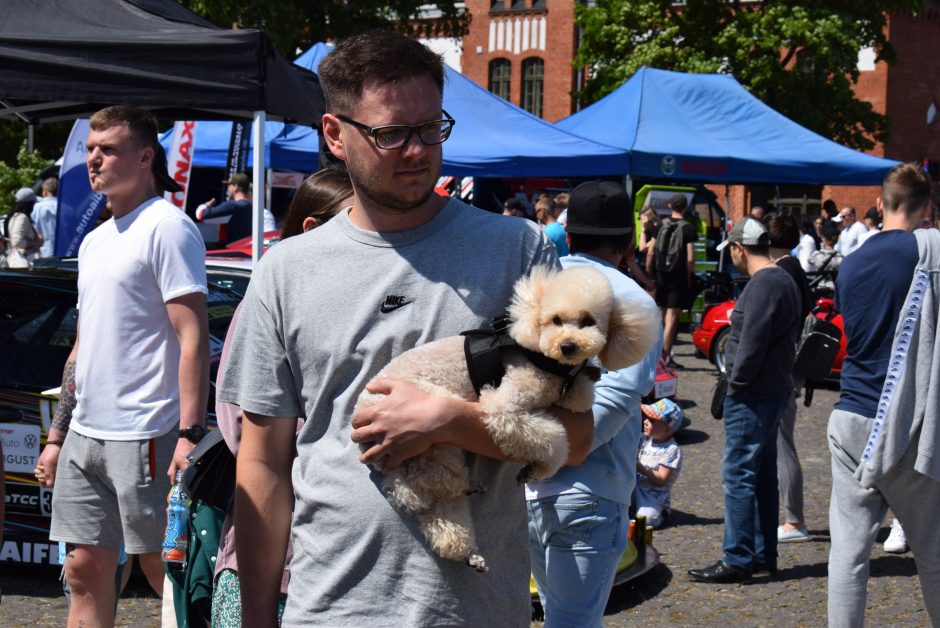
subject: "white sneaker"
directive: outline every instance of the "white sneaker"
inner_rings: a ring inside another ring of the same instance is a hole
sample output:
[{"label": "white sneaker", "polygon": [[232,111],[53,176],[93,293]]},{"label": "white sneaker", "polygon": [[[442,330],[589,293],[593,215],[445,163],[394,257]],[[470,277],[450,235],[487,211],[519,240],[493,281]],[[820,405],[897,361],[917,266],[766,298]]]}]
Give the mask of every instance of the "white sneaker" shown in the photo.
[{"label": "white sneaker", "polygon": [[884,543],[883,548],[886,553],[901,554],[907,552],[909,549],[901,523],[894,517],[891,527],[890,533]]}]

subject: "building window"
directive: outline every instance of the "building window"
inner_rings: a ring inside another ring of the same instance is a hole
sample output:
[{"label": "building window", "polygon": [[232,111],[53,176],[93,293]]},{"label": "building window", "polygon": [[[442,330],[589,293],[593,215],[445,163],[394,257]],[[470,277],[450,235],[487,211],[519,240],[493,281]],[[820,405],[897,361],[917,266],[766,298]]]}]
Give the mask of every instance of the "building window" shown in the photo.
[{"label": "building window", "polygon": [[508,59],[498,58],[489,62],[489,91],[502,98],[508,101],[510,98],[510,87],[511,63]]},{"label": "building window", "polygon": [[540,58],[533,57],[523,60],[522,65],[523,82],[522,85],[522,108],[527,111],[538,117],[542,117],[543,101],[543,89],[544,61]]}]

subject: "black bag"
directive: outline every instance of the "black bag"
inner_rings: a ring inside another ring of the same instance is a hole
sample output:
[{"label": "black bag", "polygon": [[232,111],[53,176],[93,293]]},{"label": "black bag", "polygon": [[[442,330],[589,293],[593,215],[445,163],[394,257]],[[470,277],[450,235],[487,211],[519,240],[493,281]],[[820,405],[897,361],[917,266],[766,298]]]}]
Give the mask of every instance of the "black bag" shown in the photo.
[{"label": "black bag", "polygon": [[209,505],[228,513],[234,498],[235,485],[236,459],[227,446],[219,429],[215,429],[208,432],[187,457],[191,464],[184,473],[182,479],[184,487],[191,498],[200,500]]},{"label": "black bag", "polygon": [[719,420],[723,419],[724,402],[727,395],[728,383],[728,375],[724,373],[720,373],[717,380],[714,388],[710,407],[710,411],[714,419]]},{"label": "black bag", "polygon": [[804,378],[808,382],[822,382],[830,373],[833,362],[839,351],[842,331],[834,324],[811,313],[805,319],[794,361],[793,372],[795,376]]},{"label": "black bag", "polygon": [[681,227],[680,223],[667,218],[662,223],[657,234],[654,252],[655,270],[660,275],[669,274],[676,268],[681,257]]}]

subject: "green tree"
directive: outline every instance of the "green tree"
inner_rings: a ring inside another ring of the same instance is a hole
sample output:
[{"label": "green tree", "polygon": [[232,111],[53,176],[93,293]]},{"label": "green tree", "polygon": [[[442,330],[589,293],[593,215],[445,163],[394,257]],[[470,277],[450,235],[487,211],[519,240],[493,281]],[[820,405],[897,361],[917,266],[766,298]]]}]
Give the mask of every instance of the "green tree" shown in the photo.
[{"label": "green tree", "polygon": [[893,63],[896,54],[885,36],[886,12],[914,13],[922,4],[921,0],[768,0],[758,4],[733,0],[689,0],[681,5],[667,0],[598,0],[594,7],[576,4],[576,20],[582,29],[582,43],[573,63],[590,69],[590,78],[579,96],[583,107],[614,90],[643,66],[695,73],[718,72],[732,75],[755,96],[779,112],[815,132],[848,146],[861,149],[873,148],[874,142],[887,140],[890,120],[854,95],[853,88],[859,77],[857,62],[859,49],[873,47],[878,62]]},{"label": "green tree", "polygon": [[17,166],[12,166],[0,160],[0,215],[4,215],[12,209],[15,192],[19,189],[25,187],[32,187],[37,180],[42,169],[51,164],[52,161],[44,158],[36,151],[28,152],[26,140],[24,140],[17,154]]},{"label": "green tree", "polygon": [[424,17],[418,9],[429,4],[424,0],[358,0],[354,2],[343,0],[180,0],[181,4],[218,25],[238,25],[245,28],[259,28],[265,31],[281,54],[288,59],[293,59],[299,50],[305,50],[317,42],[339,38],[374,28],[387,27],[419,36],[431,35],[460,37],[467,32],[470,16],[458,3],[437,3],[436,8],[440,15],[434,19],[416,19]]}]

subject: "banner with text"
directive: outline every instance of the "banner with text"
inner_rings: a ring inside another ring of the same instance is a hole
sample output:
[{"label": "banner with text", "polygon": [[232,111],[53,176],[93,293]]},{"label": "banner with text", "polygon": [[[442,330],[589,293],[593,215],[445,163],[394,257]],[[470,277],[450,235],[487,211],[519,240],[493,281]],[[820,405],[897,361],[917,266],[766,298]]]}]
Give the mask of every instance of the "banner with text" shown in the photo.
[{"label": "banner with text", "polygon": [[106,199],[104,195],[93,192],[90,185],[86,160],[86,142],[90,125],[87,119],[76,120],[67,142],[60,171],[55,248],[54,255],[59,256],[75,256],[84,237],[95,225],[106,205]]},{"label": "banner with text", "polygon": [[173,139],[167,159],[167,165],[168,171],[176,183],[182,188],[181,192],[174,193],[166,192],[164,198],[185,212],[194,151],[194,142],[196,130],[196,121],[177,121],[174,126]]}]

